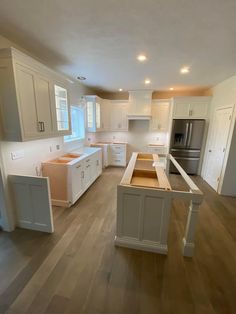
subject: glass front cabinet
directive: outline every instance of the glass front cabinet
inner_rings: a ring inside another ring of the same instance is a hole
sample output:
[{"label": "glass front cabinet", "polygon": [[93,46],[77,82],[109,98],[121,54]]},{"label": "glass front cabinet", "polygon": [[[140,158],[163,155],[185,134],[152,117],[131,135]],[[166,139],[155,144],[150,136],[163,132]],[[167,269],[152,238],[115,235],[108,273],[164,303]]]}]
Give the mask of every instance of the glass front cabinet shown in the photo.
[{"label": "glass front cabinet", "polygon": [[86,126],[87,132],[96,132],[100,130],[101,130],[101,101],[102,101],[99,97],[95,96],[86,96]]}]

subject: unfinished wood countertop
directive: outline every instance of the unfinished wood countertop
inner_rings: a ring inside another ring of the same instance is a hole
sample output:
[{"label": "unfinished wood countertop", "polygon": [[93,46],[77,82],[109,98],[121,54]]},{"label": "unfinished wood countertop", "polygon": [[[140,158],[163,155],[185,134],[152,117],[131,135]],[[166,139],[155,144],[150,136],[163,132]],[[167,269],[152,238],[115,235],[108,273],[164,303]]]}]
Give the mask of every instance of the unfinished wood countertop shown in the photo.
[{"label": "unfinished wood countertop", "polygon": [[152,188],[166,190],[171,190],[171,186],[163,168],[158,166],[155,166],[155,162],[158,162],[159,158],[157,154],[143,153],[133,153],[124,175],[121,181],[121,185],[127,185],[148,188]]}]

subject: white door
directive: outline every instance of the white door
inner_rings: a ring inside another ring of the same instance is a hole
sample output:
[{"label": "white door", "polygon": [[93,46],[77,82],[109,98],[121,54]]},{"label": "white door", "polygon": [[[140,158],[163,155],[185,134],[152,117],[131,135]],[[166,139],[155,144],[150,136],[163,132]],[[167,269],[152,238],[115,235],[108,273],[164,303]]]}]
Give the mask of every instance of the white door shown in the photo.
[{"label": "white door", "polygon": [[52,233],[54,231],[52,210],[51,205],[49,183],[49,179],[42,177],[27,176],[15,175],[9,175],[8,177],[11,184],[13,194],[14,204],[17,216],[17,224],[19,227],[34,230]]},{"label": "white door", "polygon": [[223,108],[215,111],[213,120],[212,131],[210,141],[208,154],[207,159],[205,175],[205,180],[213,189],[217,191],[220,179],[226,149],[227,143],[231,122],[232,108]]}]

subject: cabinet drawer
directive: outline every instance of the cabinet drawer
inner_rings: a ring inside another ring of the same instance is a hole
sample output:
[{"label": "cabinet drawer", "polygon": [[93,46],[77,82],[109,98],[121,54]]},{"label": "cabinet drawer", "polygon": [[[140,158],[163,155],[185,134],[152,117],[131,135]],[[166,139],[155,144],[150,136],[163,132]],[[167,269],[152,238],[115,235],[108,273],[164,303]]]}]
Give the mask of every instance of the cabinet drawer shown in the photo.
[{"label": "cabinet drawer", "polygon": [[125,159],[121,159],[117,158],[116,159],[112,159],[111,161],[111,165],[116,166],[125,166],[126,164]]},{"label": "cabinet drawer", "polygon": [[111,152],[125,152],[125,145],[110,145],[110,148]]},{"label": "cabinet drawer", "polygon": [[148,152],[156,154],[166,154],[167,152],[167,148],[165,147],[155,147],[149,146],[148,148]]}]

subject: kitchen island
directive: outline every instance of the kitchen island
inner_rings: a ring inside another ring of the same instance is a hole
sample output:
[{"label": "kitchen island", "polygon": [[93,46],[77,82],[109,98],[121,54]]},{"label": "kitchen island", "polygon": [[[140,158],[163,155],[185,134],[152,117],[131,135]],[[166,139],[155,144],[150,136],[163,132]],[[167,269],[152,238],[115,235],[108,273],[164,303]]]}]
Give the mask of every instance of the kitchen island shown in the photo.
[{"label": "kitchen island", "polygon": [[197,219],[198,210],[203,198],[203,194],[171,155],[167,154],[168,165],[171,161],[179,171],[183,178],[189,188],[189,191],[179,191],[172,189],[171,185],[168,178],[168,175],[163,168],[159,166],[159,158],[157,154],[137,153],[133,153],[122,179],[117,189],[117,228],[115,240],[116,245],[121,246],[164,254],[167,254],[168,250],[167,241],[171,203],[174,198],[179,198],[191,201],[190,205],[185,233],[183,240],[183,254],[186,256],[192,256],[194,251],[194,236]]}]

